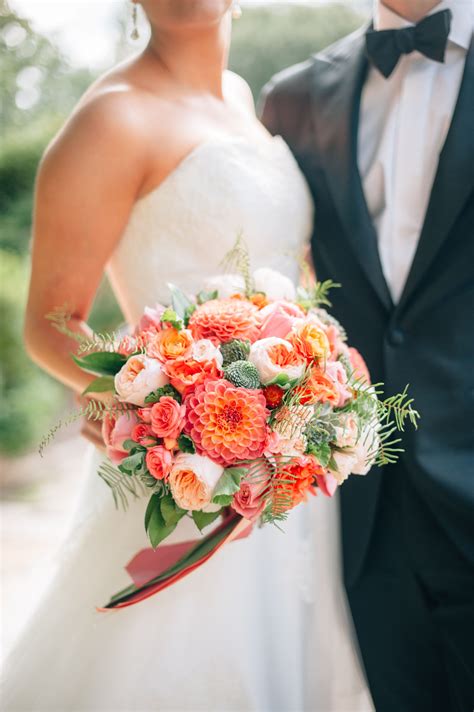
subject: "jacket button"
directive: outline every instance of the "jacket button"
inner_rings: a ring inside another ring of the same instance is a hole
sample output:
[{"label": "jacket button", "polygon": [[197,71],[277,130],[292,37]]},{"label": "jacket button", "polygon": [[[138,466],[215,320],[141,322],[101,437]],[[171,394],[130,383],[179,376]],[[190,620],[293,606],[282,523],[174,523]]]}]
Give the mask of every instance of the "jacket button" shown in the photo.
[{"label": "jacket button", "polygon": [[389,332],[388,337],[388,341],[390,345],[395,347],[403,345],[405,341],[405,337],[404,333],[401,329],[394,328]]}]

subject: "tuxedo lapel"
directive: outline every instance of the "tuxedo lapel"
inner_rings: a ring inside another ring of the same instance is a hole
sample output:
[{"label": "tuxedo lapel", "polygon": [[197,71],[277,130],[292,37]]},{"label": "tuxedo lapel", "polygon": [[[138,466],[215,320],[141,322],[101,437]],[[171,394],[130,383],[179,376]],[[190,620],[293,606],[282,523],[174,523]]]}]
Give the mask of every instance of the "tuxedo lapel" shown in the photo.
[{"label": "tuxedo lapel", "polygon": [[425,219],[416,253],[397,309],[403,308],[426,273],[448,235],[451,228],[474,187],[474,40],[472,40],[468,52],[461,86],[451,125],[441,153]]},{"label": "tuxedo lapel", "polygon": [[390,311],[392,304],[390,294],[384,278],[378,251],[376,232],[369,213],[357,164],[357,144],[361,93],[368,66],[365,54],[365,27],[354,36],[350,38],[343,53],[335,57],[328,57],[328,62],[318,57],[315,62],[312,86],[313,118],[315,129],[315,138],[325,177],[347,237],[365,274],[384,306]]}]

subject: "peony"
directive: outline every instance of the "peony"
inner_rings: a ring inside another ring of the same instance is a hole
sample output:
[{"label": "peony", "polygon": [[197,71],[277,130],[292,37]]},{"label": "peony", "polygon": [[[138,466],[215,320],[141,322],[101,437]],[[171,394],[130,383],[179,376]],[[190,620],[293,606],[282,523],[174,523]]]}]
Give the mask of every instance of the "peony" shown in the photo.
[{"label": "peony", "polygon": [[135,411],[127,411],[126,413],[114,415],[110,413],[106,413],[102,422],[102,435],[106,448],[107,455],[114,464],[119,464],[129,454],[123,447],[124,442],[129,439],[132,439],[132,433],[138,421]]},{"label": "peony", "polygon": [[283,300],[294,301],[296,298],[296,290],[292,281],[280,272],[267,268],[260,268],[253,273],[253,278],[255,291],[264,293],[270,301]]},{"label": "peony", "polygon": [[193,339],[190,331],[185,329],[179,331],[174,328],[168,328],[154,334],[153,338],[149,340],[146,346],[146,352],[148,356],[159,359],[164,362],[181,357],[185,357],[190,351]]},{"label": "peony", "polygon": [[298,353],[308,361],[313,361],[324,362],[329,354],[329,342],[322,324],[317,320],[313,318],[295,322],[293,326],[292,331],[287,338],[293,345]]},{"label": "peony", "polygon": [[339,396],[338,400],[337,407],[343,407],[352,396],[352,392],[347,385],[348,379],[346,370],[341,362],[337,361],[338,362],[328,362],[326,366],[326,375],[332,380],[336,387]]},{"label": "peony", "polygon": [[171,470],[172,462],[172,455],[167,449],[162,446],[158,446],[148,449],[146,456],[146,465],[151,475],[158,480],[165,480],[168,476]]},{"label": "peony", "polygon": [[257,519],[265,508],[265,500],[262,496],[262,492],[263,488],[261,484],[243,481],[239,491],[235,495],[231,507],[244,518],[252,521]]},{"label": "peony", "polygon": [[162,396],[159,401],[152,406],[151,411],[151,429],[158,437],[162,438],[177,439],[184,426],[186,409],[184,405],[179,404],[175,399],[169,396]]},{"label": "peony", "polygon": [[198,452],[207,455],[220,464],[229,465],[237,461],[258,458],[263,454],[267,437],[266,420],[268,413],[264,396],[260,390],[236,387],[223,379],[209,381],[197,386],[194,392],[185,399],[187,421],[185,431],[193,440]]},{"label": "peony", "polygon": [[217,291],[219,299],[225,299],[237,294],[245,294],[245,280],[240,274],[225,274],[208,278],[205,283],[203,291],[210,293]]},{"label": "peony", "polygon": [[281,338],[286,338],[290,332],[296,320],[304,317],[303,311],[296,305],[283,301],[278,301],[272,303],[260,310],[260,317],[262,321],[260,329],[260,338],[264,338],[274,336]]},{"label": "peony", "polygon": [[302,386],[298,388],[298,393],[300,397],[300,403],[303,405],[310,405],[318,403],[329,403],[334,406],[338,403],[340,398],[338,389],[334,381],[318,367],[314,366],[311,370],[308,379],[306,379]]},{"label": "peony", "polygon": [[189,320],[189,327],[195,339],[210,339],[225,342],[237,339],[254,341],[258,338],[259,318],[259,312],[258,308],[245,299],[224,299],[222,300],[211,300],[197,307]]},{"label": "peony", "polygon": [[156,389],[162,387],[168,383],[168,379],[159,362],[144,355],[140,354],[135,356],[130,357],[115,377],[115,389],[121,400],[142,407],[145,403],[145,398]]},{"label": "peony", "polygon": [[201,510],[210,504],[216,485],[223,473],[223,467],[217,464],[208,458],[197,454],[180,453],[176,458],[169,475],[169,485],[174,499],[178,506],[186,510]]},{"label": "peony", "polygon": [[303,375],[305,367],[304,363],[298,355],[292,345],[286,340],[276,337],[268,337],[252,343],[248,360],[255,365],[258,371],[261,382],[265,385],[272,383],[279,377],[285,377],[287,381],[296,381]]}]

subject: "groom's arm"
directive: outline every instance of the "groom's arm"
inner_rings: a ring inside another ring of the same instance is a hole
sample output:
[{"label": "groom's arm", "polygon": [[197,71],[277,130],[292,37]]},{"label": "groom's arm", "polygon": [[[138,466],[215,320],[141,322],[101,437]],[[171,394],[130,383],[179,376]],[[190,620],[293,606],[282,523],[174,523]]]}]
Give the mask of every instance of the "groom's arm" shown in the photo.
[{"label": "groom's arm", "polygon": [[263,124],[272,135],[278,135],[280,132],[278,118],[278,103],[275,88],[275,83],[272,79],[263,88],[258,101],[257,108],[257,112],[260,119]]}]

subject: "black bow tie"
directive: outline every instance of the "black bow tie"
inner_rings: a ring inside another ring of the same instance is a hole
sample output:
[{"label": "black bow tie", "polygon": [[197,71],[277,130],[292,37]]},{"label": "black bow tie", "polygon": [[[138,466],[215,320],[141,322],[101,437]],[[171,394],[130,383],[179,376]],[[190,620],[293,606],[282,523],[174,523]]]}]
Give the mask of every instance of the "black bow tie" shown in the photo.
[{"label": "black bow tie", "polygon": [[366,34],[366,48],[368,57],[372,62],[386,78],[393,72],[402,54],[409,54],[416,50],[432,60],[443,63],[451,25],[452,15],[451,10],[446,9],[425,18],[415,25],[400,29],[386,30],[377,31],[369,29]]}]

